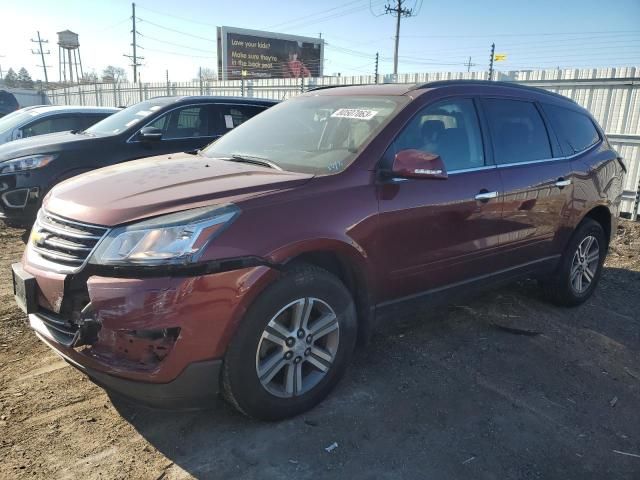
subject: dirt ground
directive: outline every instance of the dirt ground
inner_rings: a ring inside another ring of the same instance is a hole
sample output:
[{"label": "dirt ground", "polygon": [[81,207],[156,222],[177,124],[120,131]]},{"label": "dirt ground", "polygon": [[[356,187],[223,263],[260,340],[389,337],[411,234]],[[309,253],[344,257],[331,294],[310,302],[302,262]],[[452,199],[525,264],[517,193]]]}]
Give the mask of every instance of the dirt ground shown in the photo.
[{"label": "dirt ground", "polygon": [[527,281],[445,309],[390,316],[367,348],[361,348],[345,379],[323,404],[305,415],[280,423],[259,423],[240,416],[222,402],[209,412],[170,412],[145,409],[114,399],[56,356],[29,331],[12,299],[9,265],[22,254],[21,231],[0,227],[0,478],[180,479],[185,478],[242,478],[255,479],[306,478],[419,479],[640,479],[640,223],[622,222],[597,294],[579,309],[562,309],[543,302],[534,283]]}]

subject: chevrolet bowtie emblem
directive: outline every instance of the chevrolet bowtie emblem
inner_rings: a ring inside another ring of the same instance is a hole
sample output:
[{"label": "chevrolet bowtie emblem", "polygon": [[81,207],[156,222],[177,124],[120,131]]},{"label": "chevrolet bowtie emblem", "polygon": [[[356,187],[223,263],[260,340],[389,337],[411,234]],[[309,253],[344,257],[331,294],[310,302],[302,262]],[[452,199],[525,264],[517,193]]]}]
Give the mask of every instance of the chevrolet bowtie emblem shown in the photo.
[{"label": "chevrolet bowtie emblem", "polygon": [[42,246],[47,238],[47,235],[42,232],[35,229],[33,229],[30,236],[30,239],[33,244],[37,246]]}]

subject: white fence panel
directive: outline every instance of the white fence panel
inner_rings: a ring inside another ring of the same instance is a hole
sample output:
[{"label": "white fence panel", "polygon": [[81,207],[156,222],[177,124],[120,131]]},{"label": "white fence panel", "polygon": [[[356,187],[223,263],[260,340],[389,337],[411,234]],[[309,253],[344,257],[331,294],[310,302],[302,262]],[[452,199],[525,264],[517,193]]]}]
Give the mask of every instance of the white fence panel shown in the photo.
[{"label": "white fence panel", "polygon": [[[496,73],[495,80],[513,81],[548,89],[572,99],[590,111],[610,137],[612,143],[624,159],[629,169],[625,182],[625,193],[621,208],[624,215],[633,217],[640,214],[638,196],[640,185],[640,68],[636,67],[619,68],[528,70]],[[52,104],[115,106],[128,106],[153,97],[169,95],[200,95],[233,96],[284,100],[300,94],[314,87],[340,85],[384,83],[424,83],[441,80],[464,79],[488,80],[488,72],[425,72],[416,74],[381,75],[377,78],[373,75],[325,77],[306,79],[270,79],[180,82],[161,82],[138,84],[102,84],[73,86],[46,92]]]}]

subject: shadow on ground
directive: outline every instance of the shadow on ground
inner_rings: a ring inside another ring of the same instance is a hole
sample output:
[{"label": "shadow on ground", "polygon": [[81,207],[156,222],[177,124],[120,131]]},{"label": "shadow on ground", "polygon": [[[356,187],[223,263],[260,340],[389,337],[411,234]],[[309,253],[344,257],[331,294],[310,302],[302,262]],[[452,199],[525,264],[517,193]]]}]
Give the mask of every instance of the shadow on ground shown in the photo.
[{"label": "shadow on ground", "polygon": [[[534,283],[525,281],[474,300],[436,310],[418,309],[409,314],[389,313],[368,347],[357,350],[354,363],[344,380],[325,402],[306,415],[278,423],[261,423],[242,417],[221,401],[211,411],[173,412],[146,409],[112,398],[120,414],[174,464],[167,467],[164,478],[178,478],[186,472],[198,478],[242,477],[253,478],[421,478],[527,479],[532,478],[600,478],[637,479],[640,474],[640,459],[617,452],[640,454],[640,316],[640,273],[607,267],[596,295],[580,308],[564,309],[544,303]],[[324,449],[336,442],[338,447],[329,453]]]}]

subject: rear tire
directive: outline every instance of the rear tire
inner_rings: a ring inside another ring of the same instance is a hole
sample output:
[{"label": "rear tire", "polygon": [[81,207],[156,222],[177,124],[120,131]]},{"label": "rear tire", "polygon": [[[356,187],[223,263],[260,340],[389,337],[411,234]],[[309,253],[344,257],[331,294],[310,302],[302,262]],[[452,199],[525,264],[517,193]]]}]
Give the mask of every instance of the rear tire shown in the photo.
[{"label": "rear tire", "polygon": [[599,281],[602,271],[602,267],[607,253],[608,243],[602,226],[593,219],[587,218],[578,226],[570,240],[557,268],[550,278],[543,282],[543,289],[546,297],[555,304],[563,306],[577,306],[586,301],[593,293]]},{"label": "rear tire", "polygon": [[354,302],[349,292],[339,279],[323,269],[311,265],[301,264],[292,268],[279,280],[263,291],[248,310],[233,339],[225,356],[222,377],[222,389],[225,399],[239,411],[254,418],[265,420],[277,420],[297,415],[310,409],[324,399],[341,378],[350,360],[356,342],[357,324]]}]

